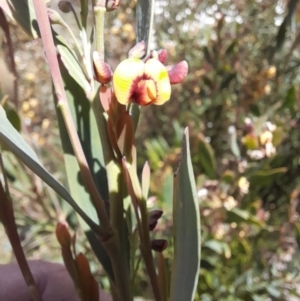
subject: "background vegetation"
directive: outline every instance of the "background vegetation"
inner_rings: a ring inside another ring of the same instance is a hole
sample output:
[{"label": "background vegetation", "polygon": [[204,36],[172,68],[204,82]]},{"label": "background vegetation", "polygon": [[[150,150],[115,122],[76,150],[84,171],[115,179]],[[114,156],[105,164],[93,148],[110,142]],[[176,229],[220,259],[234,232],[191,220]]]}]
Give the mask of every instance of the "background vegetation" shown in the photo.
[{"label": "background vegetation", "polygon": [[[148,159],[154,175],[151,189],[153,197],[149,199],[149,207],[163,208],[164,216],[155,230],[159,237],[168,238],[170,231],[170,195],[172,171],[178,159],[182,127],[188,125],[191,133],[191,150],[198,187],[199,205],[202,221],[202,258],[197,300],[209,301],[250,300],[300,300],[299,276],[300,262],[298,246],[300,242],[299,204],[300,198],[300,101],[299,86],[300,8],[299,1],[250,0],[186,1],[157,0],[156,9],[154,49],[167,48],[169,64],[186,59],[189,65],[189,75],[184,84],[173,89],[172,100],[162,107],[143,107],[138,145],[142,160]],[[51,93],[50,78],[44,64],[43,54],[39,41],[31,41],[12,23],[11,28],[13,36],[19,81],[19,99],[18,108],[23,132],[46,166],[64,183],[64,177],[61,150]],[[18,224],[24,247],[29,258],[56,260],[61,256],[54,234],[56,222],[65,218],[76,228],[76,220],[71,211],[59,198],[11,155],[7,153],[5,157],[13,189]],[[135,43],[134,25],[135,1],[123,0],[120,9],[112,13],[107,21],[107,56],[113,68]],[[143,293],[149,288],[142,265],[137,274],[135,289],[136,296]],[[5,248],[0,248],[1,263],[12,260],[7,243],[4,238],[0,240]],[[95,262],[91,251],[85,253],[90,255],[90,260],[95,273],[106,287],[105,278]],[[10,100],[7,104],[13,103],[13,95],[1,79],[3,103],[8,92]],[[2,57],[6,58],[7,42],[3,36],[2,41]],[[88,248],[78,228],[78,239],[82,238],[82,249]],[[58,4],[53,0],[49,5],[56,10]],[[74,22],[71,16],[65,15],[70,25]],[[12,119],[19,120],[12,112]]]}]

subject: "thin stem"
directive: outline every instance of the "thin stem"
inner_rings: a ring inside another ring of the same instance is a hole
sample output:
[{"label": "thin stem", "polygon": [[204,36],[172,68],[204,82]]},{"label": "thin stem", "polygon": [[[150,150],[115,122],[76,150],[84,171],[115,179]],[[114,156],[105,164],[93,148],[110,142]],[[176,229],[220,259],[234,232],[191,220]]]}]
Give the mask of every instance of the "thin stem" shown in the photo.
[{"label": "thin stem", "polygon": [[47,57],[54,86],[58,101],[57,105],[61,111],[66,128],[77,160],[86,189],[89,191],[99,219],[101,224],[101,230],[98,234],[106,237],[111,234],[111,226],[105,208],[105,204],[98,191],[95,184],[79,139],[73,119],[69,107],[60,71],[53,39],[45,3],[43,1],[33,0],[36,15],[44,46],[44,49]]},{"label": "thin stem", "polygon": [[9,194],[7,180],[5,176],[4,168],[1,153],[0,156],[0,165],[2,173],[4,178],[5,186],[5,191],[0,180],[0,216],[6,231],[6,233],[10,242],[16,258],[24,279],[27,285],[32,298],[35,301],[44,301],[36,285],[35,281],[31,272],[22,247],[18,233],[14,215],[13,206],[11,198]]},{"label": "thin stem", "polygon": [[72,12],[75,19],[77,25],[80,31],[82,28],[82,26],[79,20],[75,10],[74,9],[73,5],[71,5],[70,8]]},{"label": "thin stem", "polygon": [[155,2],[155,0],[151,0],[151,5],[150,18],[149,31],[148,36],[147,51],[146,55],[147,57],[150,53],[150,44],[152,39],[153,33],[154,14]]},{"label": "thin stem", "polygon": [[[97,123],[99,134],[102,144],[104,158],[105,162],[108,181],[110,209],[111,223],[115,232],[116,240],[114,240],[115,246],[111,243],[106,246],[102,243],[107,250],[111,260],[116,282],[116,288],[121,299],[121,301],[127,301],[131,300],[130,293],[130,287],[129,280],[130,282],[129,272],[126,263],[126,251],[123,249],[124,245],[122,242],[121,236],[124,231],[123,226],[123,209],[122,186],[120,165],[116,160],[108,137],[106,120],[103,115],[103,109],[97,96],[92,103],[93,110]],[[118,278],[115,276],[118,275]]]},{"label": "thin stem", "polygon": [[[124,208],[122,190],[122,176],[121,165],[115,157],[107,132],[107,123],[103,115],[104,111],[99,99],[100,98],[95,97],[92,102],[92,106],[97,122],[98,129],[103,149],[103,154],[105,162],[108,181],[110,208],[110,213],[112,226],[116,234],[116,239],[113,245],[108,246],[112,249],[107,253],[109,253],[114,273],[119,300],[126,301],[131,300],[130,287],[130,279],[129,270],[127,266],[126,249],[123,237],[124,231],[123,212]],[[96,4],[94,1],[93,11],[94,10],[95,27],[96,45],[96,49],[100,55],[101,59],[104,60],[105,55],[104,32],[105,15],[106,11],[105,5],[105,1],[100,1]],[[100,86],[100,97],[102,91]]]},{"label": "thin stem", "polygon": [[87,22],[88,8],[88,0],[81,0],[80,3],[81,9],[80,14],[81,18],[82,28],[84,28],[86,31],[87,25],[86,27]]},{"label": "thin stem", "polygon": [[141,231],[140,237],[141,241],[140,248],[148,273],[150,280],[154,296],[156,301],[162,301],[162,298],[158,281],[158,277],[155,269],[153,255],[152,255],[150,238],[148,220],[148,216],[146,204],[146,200],[142,197],[142,192],[136,172],[130,169],[129,172],[132,183],[132,187],[134,188],[134,192],[141,216],[141,225],[138,226],[141,227],[140,233]]},{"label": "thin stem", "polygon": [[113,235],[110,240],[102,242],[103,247],[105,248],[109,255],[111,260],[112,266],[114,273],[116,288],[117,300],[113,300],[116,301],[129,301],[131,300],[129,288],[129,283],[128,279],[124,273],[124,262],[122,262],[122,255],[120,251],[118,239],[118,235]]},{"label": "thin stem", "polygon": [[142,256],[140,255],[137,260],[136,265],[134,268],[132,275],[132,279],[131,280],[133,286],[135,279],[135,278],[137,274],[140,264],[141,260],[142,260]]},{"label": "thin stem", "polygon": [[95,24],[96,44],[96,49],[99,53],[100,55],[102,60],[104,60],[105,56],[104,36],[104,28],[105,18],[106,8],[101,6],[95,6],[94,8]]}]

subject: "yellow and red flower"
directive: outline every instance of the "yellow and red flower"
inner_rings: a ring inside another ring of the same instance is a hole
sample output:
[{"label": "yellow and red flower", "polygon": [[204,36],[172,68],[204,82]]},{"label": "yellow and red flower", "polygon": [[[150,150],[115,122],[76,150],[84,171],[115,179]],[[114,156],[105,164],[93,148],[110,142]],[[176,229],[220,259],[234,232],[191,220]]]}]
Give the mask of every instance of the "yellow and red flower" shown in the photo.
[{"label": "yellow and red flower", "polygon": [[142,106],[145,106],[150,104],[161,105],[170,99],[171,93],[171,84],[175,84],[181,82],[187,76],[188,66],[185,60],[172,67],[166,67],[162,64],[166,59],[166,50],[161,51],[157,52],[149,58],[144,61],[136,57],[131,57],[121,62],[116,69],[113,76],[113,85],[115,94],[118,102],[125,105],[131,103],[136,103]]}]

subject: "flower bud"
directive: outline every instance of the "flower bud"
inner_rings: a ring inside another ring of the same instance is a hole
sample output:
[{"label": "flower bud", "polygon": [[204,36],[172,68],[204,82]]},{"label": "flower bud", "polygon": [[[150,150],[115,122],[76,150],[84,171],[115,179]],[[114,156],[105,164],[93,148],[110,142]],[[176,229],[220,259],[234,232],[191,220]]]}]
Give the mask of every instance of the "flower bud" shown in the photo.
[{"label": "flower bud", "polygon": [[130,50],[128,54],[128,57],[131,58],[137,58],[141,59],[145,55],[146,51],[146,45],[144,41],[140,41],[132,48]]},{"label": "flower bud", "polygon": [[58,24],[63,25],[63,20],[58,12],[52,9],[49,9],[48,7],[47,11],[49,19],[52,25],[53,24]]},{"label": "flower bud", "polygon": [[73,10],[72,4],[68,1],[60,1],[58,4],[59,9],[63,12],[66,13],[68,13]]},{"label": "flower bud", "polygon": [[148,219],[149,230],[152,231],[154,230],[156,226],[158,221],[162,215],[163,213],[163,211],[161,210],[154,210],[149,212],[149,221]]},{"label": "flower bud", "polygon": [[97,51],[94,51],[93,54],[94,69],[96,77],[96,78],[101,84],[105,84],[109,83],[112,79],[113,73],[111,68],[108,64],[103,61],[100,55]]},{"label": "flower bud", "polygon": [[70,234],[68,230],[68,226],[67,223],[58,223],[56,227],[56,236],[58,241],[63,248],[65,248],[69,249],[71,245],[71,238]]},{"label": "flower bud", "polygon": [[106,5],[106,10],[109,11],[113,11],[117,9],[120,5],[120,0],[107,0]]},{"label": "flower bud", "polygon": [[164,239],[156,239],[151,241],[151,249],[157,252],[162,252],[166,249],[168,244],[166,240]]}]

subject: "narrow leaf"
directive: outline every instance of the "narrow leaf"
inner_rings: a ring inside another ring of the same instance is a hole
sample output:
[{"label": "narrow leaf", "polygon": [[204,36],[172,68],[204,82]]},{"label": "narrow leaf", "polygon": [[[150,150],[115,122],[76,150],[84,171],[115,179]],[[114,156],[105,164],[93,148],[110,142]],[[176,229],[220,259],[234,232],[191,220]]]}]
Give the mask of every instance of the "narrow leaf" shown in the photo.
[{"label": "narrow leaf", "polygon": [[294,85],[290,85],[292,86],[290,87],[285,98],[285,100],[282,106],[282,108],[288,108],[293,114],[295,111],[295,107],[297,99],[297,93],[296,89]]},{"label": "narrow leaf", "polygon": [[251,185],[260,186],[265,186],[269,185],[278,177],[283,174],[287,171],[287,168],[285,167],[279,167],[281,168],[277,168],[268,170],[261,170],[257,171],[251,175],[249,177],[249,181]]},{"label": "narrow leaf", "polygon": [[198,277],[200,261],[200,222],[199,207],[196,195],[196,186],[192,166],[190,154],[189,136],[187,127],[184,133],[181,160],[178,168],[174,175],[173,217],[174,223],[174,259],[172,271],[171,288],[171,296],[170,300],[175,301],[193,301],[198,281]]},{"label": "narrow leaf", "polygon": [[[64,44],[61,40],[57,39],[56,41],[58,41],[62,44],[57,45],[57,48],[61,59],[69,73],[73,78],[86,92],[90,92],[91,87],[90,86],[80,66],[78,61],[75,56],[75,55],[66,44]],[[56,37],[59,38],[61,37]]]},{"label": "narrow leaf", "polygon": [[201,138],[198,145],[198,151],[199,155],[198,157],[201,165],[205,171],[209,178],[213,179],[215,177],[216,165],[216,160],[214,154],[214,152],[210,144],[206,142],[203,138]]},{"label": "narrow leaf", "polygon": [[23,29],[28,35],[35,39],[38,38],[38,26],[36,20],[35,13],[33,5],[32,0],[0,0],[0,5],[3,9],[8,15],[13,17],[15,20]]},{"label": "narrow leaf", "polygon": [[144,167],[142,173],[142,191],[144,199],[147,200],[150,186],[150,168],[148,162],[145,162]]},{"label": "narrow leaf", "polygon": [[0,106],[0,144],[4,145],[7,148],[12,152],[29,168],[37,175],[64,199],[69,203],[80,216],[84,218],[86,222],[88,221],[89,225],[93,230],[97,231],[98,229],[97,225],[91,221],[85,213],[77,204],[73,199],[69,193],[52,175],[47,172],[40,162],[35,153],[25,141],[22,137],[8,120],[5,113],[4,109]]}]

